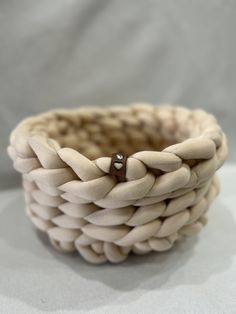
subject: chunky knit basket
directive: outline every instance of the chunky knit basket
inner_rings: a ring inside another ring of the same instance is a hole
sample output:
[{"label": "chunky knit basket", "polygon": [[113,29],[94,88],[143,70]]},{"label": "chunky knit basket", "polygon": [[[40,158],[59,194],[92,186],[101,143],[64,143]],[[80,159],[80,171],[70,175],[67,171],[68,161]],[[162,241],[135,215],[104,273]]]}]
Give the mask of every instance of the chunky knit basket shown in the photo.
[{"label": "chunky knit basket", "polygon": [[220,190],[214,172],[224,163],[227,153],[226,137],[213,116],[201,110],[190,110],[181,107],[161,106],[154,106],[146,104],[133,104],[135,105],[98,108],[89,107],[77,109],[52,111],[23,120],[11,134],[8,152],[14,163],[15,169],[22,173],[25,194],[27,214],[37,228],[47,233],[53,246],[60,250],[68,252],[77,251],[90,263],[102,263],[107,261],[117,263],[124,261],[130,253],[145,254],[151,251],[161,252],[170,249],[177,240],[197,233],[207,221],[206,213],[210,204]]}]

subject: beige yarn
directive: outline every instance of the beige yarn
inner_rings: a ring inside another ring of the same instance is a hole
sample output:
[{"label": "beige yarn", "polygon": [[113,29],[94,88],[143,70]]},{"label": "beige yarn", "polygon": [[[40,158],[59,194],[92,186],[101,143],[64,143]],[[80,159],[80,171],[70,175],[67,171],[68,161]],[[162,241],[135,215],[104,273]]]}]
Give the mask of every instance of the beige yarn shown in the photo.
[{"label": "beige yarn", "polygon": [[[214,175],[216,170],[223,164],[227,154],[226,138],[213,116],[201,110],[192,111],[182,107],[156,106],[145,104],[136,104],[129,106],[121,106],[106,108],[86,108],[52,111],[23,120],[11,134],[8,152],[14,163],[15,169],[22,173],[28,215],[36,227],[47,233],[53,246],[63,251],[69,252],[77,250],[90,263],[102,263],[106,261],[117,263],[125,260],[130,252],[145,254],[151,251],[164,251],[170,249],[175,241],[198,232],[206,222],[206,212],[210,204],[217,194],[219,189],[218,181]],[[109,174],[112,153],[123,152],[129,155],[127,162],[126,182],[119,182]]]}]

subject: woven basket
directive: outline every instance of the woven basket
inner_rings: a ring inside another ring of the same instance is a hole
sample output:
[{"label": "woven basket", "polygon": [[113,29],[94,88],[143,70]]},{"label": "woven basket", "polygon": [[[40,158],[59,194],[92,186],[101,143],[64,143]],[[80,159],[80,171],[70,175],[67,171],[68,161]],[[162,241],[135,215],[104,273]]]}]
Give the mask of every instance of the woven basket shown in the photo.
[{"label": "woven basket", "polygon": [[52,111],[23,120],[11,134],[8,152],[16,170],[22,173],[27,213],[35,226],[47,234],[53,246],[62,251],[71,252],[76,250],[90,263],[102,263],[107,261],[117,263],[124,261],[130,253],[145,254],[151,251],[167,251],[178,240],[197,233],[207,221],[206,214],[208,207],[219,191],[218,183],[214,172],[224,163],[227,153],[226,138],[214,117],[201,110],[192,111],[182,107],[156,106],[145,104],[135,104],[128,106],[121,106],[106,108],[86,108]]}]

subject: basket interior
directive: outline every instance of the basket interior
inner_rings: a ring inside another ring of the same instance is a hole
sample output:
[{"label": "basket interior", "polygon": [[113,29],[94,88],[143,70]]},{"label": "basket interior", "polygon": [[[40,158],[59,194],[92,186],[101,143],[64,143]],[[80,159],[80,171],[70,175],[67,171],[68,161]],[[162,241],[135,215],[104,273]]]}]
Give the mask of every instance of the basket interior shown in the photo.
[{"label": "basket interior", "polygon": [[161,109],[163,107],[157,107],[153,110],[147,111],[133,110],[129,108],[113,110],[106,109],[100,110],[91,108],[84,111],[80,109],[67,111],[57,111],[45,117],[43,124],[34,124],[35,131],[40,128],[47,136],[56,140],[63,147],[69,147],[75,149],[89,158],[93,159],[104,156],[111,156],[112,153],[121,152],[125,153],[129,155],[139,151],[148,150],[160,151],[168,146],[182,141],[192,136],[197,130],[193,126],[190,113],[183,125],[180,114],[175,112],[178,110],[171,107],[169,111]]}]

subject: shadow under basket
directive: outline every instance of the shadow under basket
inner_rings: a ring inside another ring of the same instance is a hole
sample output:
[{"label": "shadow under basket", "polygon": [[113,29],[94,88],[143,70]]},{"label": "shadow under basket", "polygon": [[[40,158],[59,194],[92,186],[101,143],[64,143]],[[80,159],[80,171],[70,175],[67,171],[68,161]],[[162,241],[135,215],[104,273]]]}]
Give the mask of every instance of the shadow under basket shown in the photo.
[{"label": "shadow under basket", "polygon": [[170,249],[176,241],[198,232],[207,221],[206,214],[210,204],[218,193],[219,187],[215,172],[225,161],[227,153],[226,138],[215,118],[202,110],[190,110],[182,107],[162,106],[155,106],[147,104],[135,104],[127,106],[118,106],[98,108],[84,107],[77,109],[51,111],[23,120],[11,133],[8,151],[16,170],[22,173],[27,213],[35,226],[42,231],[47,233],[53,246],[62,251],[69,252],[78,251],[83,258],[92,263],[101,263],[105,262],[118,263],[124,261],[130,253],[145,254],[151,251],[161,252]]}]

